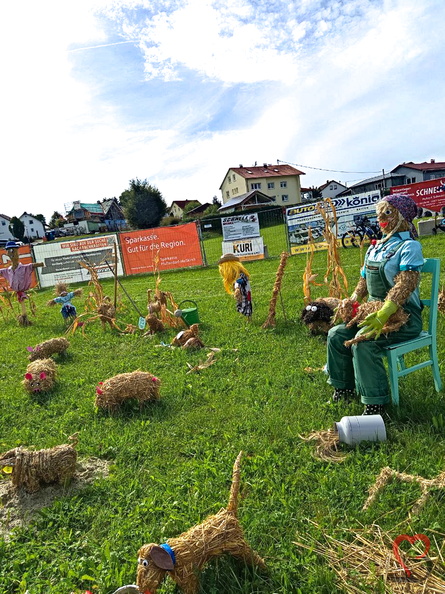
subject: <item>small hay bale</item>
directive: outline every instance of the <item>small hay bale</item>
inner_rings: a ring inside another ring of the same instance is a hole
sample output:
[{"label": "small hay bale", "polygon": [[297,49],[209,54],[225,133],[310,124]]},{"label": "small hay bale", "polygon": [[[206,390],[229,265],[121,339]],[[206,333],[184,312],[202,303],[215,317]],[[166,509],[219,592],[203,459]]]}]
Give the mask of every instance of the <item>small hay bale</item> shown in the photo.
[{"label": "small hay bale", "polygon": [[327,462],[340,462],[344,461],[346,457],[346,453],[338,451],[338,446],[340,442],[338,432],[334,429],[327,430],[321,430],[312,432],[306,437],[299,435],[300,438],[305,441],[318,441],[314,456],[314,457]]},{"label": "small hay bale", "polygon": [[98,408],[102,408],[111,411],[118,409],[124,401],[131,400],[137,400],[141,406],[144,402],[160,400],[160,380],[151,373],[137,370],[133,372],[119,374],[99,383],[96,389],[96,393],[95,404]]},{"label": "small hay bale", "polygon": [[56,364],[52,359],[46,358],[48,359],[38,359],[28,364],[26,372],[22,384],[29,393],[36,393],[49,391],[53,388],[55,383],[57,370]]},{"label": "small hay bale", "polygon": [[31,362],[39,359],[45,359],[50,357],[55,354],[65,353],[68,348],[70,343],[66,338],[62,337],[53,338],[36,345],[35,347],[28,347],[30,354],[28,358]]}]

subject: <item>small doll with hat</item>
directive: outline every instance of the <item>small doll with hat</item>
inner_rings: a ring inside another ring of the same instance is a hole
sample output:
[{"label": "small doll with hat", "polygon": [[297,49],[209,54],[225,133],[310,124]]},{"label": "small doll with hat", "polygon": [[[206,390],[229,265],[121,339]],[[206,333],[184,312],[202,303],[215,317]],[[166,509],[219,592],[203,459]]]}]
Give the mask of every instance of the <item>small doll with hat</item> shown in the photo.
[{"label": "small doll with hat", "polygon": [[[390,390],[383,360],[384,350],[389,345],[416,338],[422,330],[421,305],[419,290],[420,272],[424,262],[421,243],[416,240],[417,233],[412,221],[417,215],[417,205],[410,197],[400,194],[394,194],[383,197],[376,204],[377,220],[383,234],[380,240],[371,242],[366,254],[359,281],[351,297],[345,300],[341,305],[352,305],[357,302],[372,301],[381,303],[375,312],[367,314],[363,321],[353,325],[343,323],[335,326],[328,333],[327,350],[329,383],[336,389],[332,398],[334,402],[354,397],[357,390],[365,406],[364,415],[382,414],[385,404],[390,403]],[[396,330],[390,332],[388,320],[391,316],[404,313],[406,321]],[[349,349],[345,342],[353,345]]]},{"label": "small doll with hat", "polygon": [[[21,308],[21,313],[18,317],[18,321],[21,326],[30,326],[31,322],[28,317],[25,302],[29,297],[26,292],[30,289],[32,282],[32,273],[35,268],[44,266],[43,262],[38,263],[36,262],[25,264],[20,263],[19,246],[17,242],[12,240],[6,243],[5,248],[12,264],[7,268],[0,269],[0,275],[4,277],[16,295]],[[33,305],[31,301],[31,311],[33,311]]]},{"label": "small doll with hat", "polygon": [[251,288],[249,279],[251,275],[242,264],[239,258],[233,254],[226,254],[218,260],[219,271],[222,277],[224,286],[227,293],[233,295],[237,302],[237,311],[250,319],[252,315],[252,307]]},{"label": "small doll with hat", "polygon": [[73,298],[82,295],[82,289],[78,289],[74,291],[68,291],[68,286],[64,283],[57,283],[55,286],[55,292],[57,296],[53,299],[48,302],[47,305],[52,306],[56,304],[63,304],[60,312],[62,316],[66,322],[70,322],[77,317],[77,312],[75,306],[70,302]]}]

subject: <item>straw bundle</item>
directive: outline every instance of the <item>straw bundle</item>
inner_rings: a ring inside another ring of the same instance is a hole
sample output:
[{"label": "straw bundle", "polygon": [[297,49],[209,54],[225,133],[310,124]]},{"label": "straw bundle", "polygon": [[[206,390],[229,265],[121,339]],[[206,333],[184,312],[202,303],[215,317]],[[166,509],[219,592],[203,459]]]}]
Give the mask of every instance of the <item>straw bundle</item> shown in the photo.
[{"label": "straw bundle", "polygon": [[198,574],[209,561],[224,554],[230,554],[251,565],[265,566],[264,560],[249,546],[244,537],[242,528],[237,518],[237,512],[240,483],[240,460],[243,452],[240,452],[234,464],[231,489],[227,508],[223,508],[216,514],[208,517],[200,524],[192,528],[175,538],[168,539],[166,543],[173,553],[173,557],[162,547],[153,543],[147,544],[141,547],[138,552],[137,585],[141,591],[155,594],[164,578],[168,574],[186,594],[196,594],[199,590],[199,581]]},{"label": "straw bundle", "polygon": [[193,366],[187,362],[187,365],[189,369],[189,371],[187,371],[187,374],[194,372],[197,372],[207,368],[214,364],[216,361],[215,357],[215,353],[216,352],[212,351],[208,353],[207,358],[205,362],[201,362],[197,365]]},{"label": "straw bundle", "polygon": [[261,327],[265,329],[276,326],[276,306],[277,300],[281,290],[282,281],[287,261],[290,254],[286,252],[282,252],[280,258],[279,266],[276,273],[276,277],[272,293],[272,297],[269,306],[269,310],[268,315],[266,320]]},{"label": "straw bundle", "polygon": [[179,346],[185,349],[190,349],[194,348],[196,349],[203,348],[204,344],[199,336],[199,328],[198,324],[193,324],[186,330],[180,331],[174,338],[171,343],[174,346]]},{"label": "straw bundle", "polygon": [[304,441],[317,441],[314,457],[327,462],[340,462],[344,461],[346,457],[346,453],[338,451],[338,446],[340,442],[338,432],[334,429],[327,430],[321,430],[312,432],[306,437],[299,435],[300,438]]},{"label": "straw bundle", "polygon": [[12,484],[15,489],[23,488],[29,493],[33,493],[39,490],[41,486],[56,483],[62,484],[72,478],[75,472],[77,457],[77,453],[75,447],[77,444],[77,434],[68,438],[73,443],[56,446],[54,448],[32,451],[19,447],[0,455],[0,467],[12,467]]},{"label": "straw bundle", "polygon": [[106,409],[110,411],[116,410],[124,401],[131,400],[137,400],[141,407],[144,402],[159,400],[160,396],[159,390],[161,381],[149,372],[138,371],[119,374],[99,383],[96,389],[95,405],[99,408]]},{"label": "straw bundle", "polygon": [[434,558],[422,557],[421,559],[409,558],[399,550],[400,558],[411,573],[411,577],[397,561],[393,552],[393,545],[394,537],[384,532],[378,525],[374,524],[370,527],[359,531],[349,530],[353,542],[345,542],[327,534],[323,534],[325,542],[313,541],[307,538],[303,538],[303,542],[293,542],[299,547],[315,552],[321,557],[326,560],[338,578],[338,591],[353,594],[360,594],[373,591],[384,592],[388,594],[404,594],[408,593],[417,594],[437,594],[445,592],[445,563],[441,548],[434,542],[439,554]]},{"label": "straw bundle", "polygon": [[48,359],[38,359],[28,364],[27,369],[22,382],[26,390],[30,393],[46,392],[52,389],[54,385],[56,377],[56,370],[57,372],[56,364],[52,359],[46,358]]},{"label": "straw bundle", "polygon": [[428,499],[432,489],[436,488],[441,489],[445,489],[445,471],[441,473],[434,479],[426,479],[420,476],[408,474],[394,470],[388,467],[384,467],[376,479],[375,483],[369,488],[369,495],[363,507],[364,510],[368,509],[375,500],[380,491],[384,488],[389,481],[394,478],[403,482],[417,482],[421,488],[422,494],[415,503],[411,511],[413,514],[417,514]]},{"label": "straw bundle", "polygon": [[0,312],[4,320],[8,318],[10,314],[14,314],[14,307],[12,301],[12,297],[13,293],[9,291],[4,287],[1,287],[0,300]]},{"label": "straw bundle", "polygon": [[53,338],[36,345],[35,347],[28,347],[30,354],[28,358],[31,362],[39,359],[49,358],[51,355],[56,354],[65,353],[68,348],[70,343],[66,338],[62,337]]}]

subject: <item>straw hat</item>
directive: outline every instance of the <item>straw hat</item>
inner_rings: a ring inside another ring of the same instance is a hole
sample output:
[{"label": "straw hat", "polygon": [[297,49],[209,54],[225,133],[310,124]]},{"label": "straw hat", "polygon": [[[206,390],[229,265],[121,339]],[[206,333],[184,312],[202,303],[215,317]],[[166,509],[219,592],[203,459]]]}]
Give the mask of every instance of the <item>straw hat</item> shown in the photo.
[{"label": "straw hat", "polygon": [[238,257],[231,253],[227,253],[222,256],[218,262],[218,265],[226,262],[233,261],[239,262],[240,261],[239,257]]}]

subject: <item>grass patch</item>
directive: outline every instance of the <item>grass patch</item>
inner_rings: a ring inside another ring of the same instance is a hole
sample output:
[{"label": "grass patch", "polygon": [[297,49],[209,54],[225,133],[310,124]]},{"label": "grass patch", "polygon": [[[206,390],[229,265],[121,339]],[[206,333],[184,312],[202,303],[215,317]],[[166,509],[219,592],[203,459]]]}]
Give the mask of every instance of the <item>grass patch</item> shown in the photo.
[{"label": "grass patch", "polygon": [[[201,593],[321,594],[338,591],[333,571],[313,552],[300,549],[293,544],[300,534],[317,538],[317,530],[349,529],[374,522],[397,535],[441,530],[445,524],[444,491],[435,491],[419,514],[408,521],[408,513],[420,493],[418,486],[392,482],[368,511],[361,511],[371,485],[383,466],[432,478],[444,469],[445,430],[443,393],[435,393],[430,370],[422,370],[401,380],[401,410],[389,409],[388,441],[381,444],[360,444],[341,465],[321,463],[311,455],[315,444],[303,442],[297,435],[328,427],[345,415],[362,414],[361,403],[333,407],[325,404],[332,392],[323,373],[305,373],[304,367],[321,368],[325,362],[325,340],[311,337],[298,321],[303,304],[302,280],[306,256],[293,256],[288,260],[278,304],[276,329],[263,330],[278,264],[276,259],[248,263],[253,290],[254,318],[250,324],[237,314],[233,299],[226,295],[216,267],[162,273],[162,290],[171,291],[177,302],[189,298],[197,302],[201,321],[201,335],[206,346],[221,348],[215,364],[199,373],[188,373],[187,363],[194,365],[206,358],[206,351],[189,352],[156,346],[173,338],[174,329],[152,338],[102,331],[99,323],[88,326],[85,337],[76,332],[66,356],[57,359],[59,375],[55,391],[37,398],[24,392],[21,382],[27,363],[26,347],[64,333],[63,320],[57,308],[46,308],[52,289],[36,291],[37,316],[31,328],[19,328],[14,320],[1,321],[2,355],[0,366],[0,452],[20,445],[46,448],[65,442],[69,434],[79,431],[79,458],[97,457],[109,461],[109,477],[99,478],[77,493],[62,494],[28,523],[0,541],[0,592],[7,594],[75,593],[87,589],[105,594],[135,580],[137,550],[145,542],[161,542],[182,532],[227,504],[233,462],[241,448],[247,454],[242,461],[242,497],[239,514],[248,541],[267,560],[268,573],[244,567],[232,559],[221,559],[207,567],[201,579]],[[143,408],[129,405],[113,416],[94,411],[95,386],[109,376],[138,369],[149,371],[161,379],[161,402]],[[146,289],[155,287],[152,275],[121,279],[142,312],[146,309]],[[358,277],[360,250],[342,249],[341,254],[351,291]],[[434,257],[445,250],[444,236],[421,238],[425,257]],[[138,316],[123,293],[119,321],[137,324]],[[445,356],[444,316],[439,317],[438,337],[442,376]],[[315,253],[313,269],[322,280],[326,266],[326,252]],[[113,281],[103,281],[106,294],[113,295]],[[160,592],[171,593],[175,588],[167,583]],[[75,305],[82,312],[83,296]],[[313,296],[323,296],[321,286]]]}]

